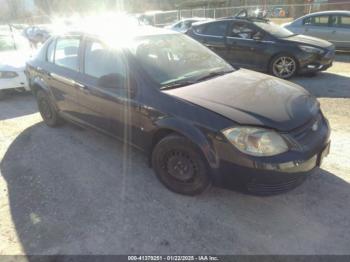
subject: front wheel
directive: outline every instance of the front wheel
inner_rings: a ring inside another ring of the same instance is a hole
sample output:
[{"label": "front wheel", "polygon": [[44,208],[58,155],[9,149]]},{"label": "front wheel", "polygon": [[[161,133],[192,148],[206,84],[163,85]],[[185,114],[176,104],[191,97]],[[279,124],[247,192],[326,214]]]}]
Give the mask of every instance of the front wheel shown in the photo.
[{"label": "front wheel", "polygon": [[275,76],[284,79],[288,79],[295,75],[297,71],[297,62],[295,58],[289,55],[279,55],[273,59],[270,64],[270,68],[269,71]]},{"label": "front wheel", "polygon": [[44,121],[48,126],[53,127],[60,125],[63,122],[57,111],[53,105],[50,99],[47,94],[44,91],[40,90],[36,94],[39,111]]},{"label": "front wheel", "polygon": [[209,175],[209,169],[203,156],[197,147],[189,140],[179,135],[169,135],[161,140],[155,147],[152,154],[152,165],[159,180],[169,189],[174,192],[186,195],[196,195],[201,193],[211,185],[211,181]]}]

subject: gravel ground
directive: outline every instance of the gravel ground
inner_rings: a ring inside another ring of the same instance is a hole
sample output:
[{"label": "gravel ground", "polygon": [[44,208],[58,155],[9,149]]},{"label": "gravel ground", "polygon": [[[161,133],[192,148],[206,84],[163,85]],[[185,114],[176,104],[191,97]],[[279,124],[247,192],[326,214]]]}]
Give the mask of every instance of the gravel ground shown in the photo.
[{"label": "gravel ground", "polygon": [[288,193],[271,197],[255,197],[217,188],[212,188],[200,196],[186,197],[169,192],[157,180],[147,165],[146,157],[134,150],[126,150],[121,143],[90,130],[83,130],[68,124],[56,129],[50,129],[43,124],[37,111],[34,99],[29,95],[13,95],[0,103],[0,254],[128,254],[133,253],[194,254],[350,254],[350,174],[350,162],[348,158],[350,151],[350,56],[346,54],[337,55],[337,61],[331,69],[314,77],[298,77],[292,80],[301,84],[319,98],[322,108],[332,127],[332,142],[331,153],[325,160],[321,169],[317,169],[303,185]]}]

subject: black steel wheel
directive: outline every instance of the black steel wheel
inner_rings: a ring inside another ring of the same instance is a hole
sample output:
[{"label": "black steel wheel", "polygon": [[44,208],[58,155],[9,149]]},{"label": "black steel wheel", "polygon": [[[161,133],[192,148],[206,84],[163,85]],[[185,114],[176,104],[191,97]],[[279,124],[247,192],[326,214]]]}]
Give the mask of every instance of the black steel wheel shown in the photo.
[{"label": "black steel wheel", "polygon": [[209,174],[209,169],[206,161],[199,149],[189,140],[179,135],[169,135],[161,140],[155,147],[152,154],[152,165],[159,180],[169,189],[174,192],[187,195],[196,195],[201,193],[210,186],[211,182]]},{"label": "black steel wheel", "polygon": [[50,99],[44,91],[40,90],[37,93],[37,100],[39,111],[44,121],[48,126],[53,127],[57,126],[61,124],[62,124],[62,120],[59,115],[57,111],[53,105]]}]

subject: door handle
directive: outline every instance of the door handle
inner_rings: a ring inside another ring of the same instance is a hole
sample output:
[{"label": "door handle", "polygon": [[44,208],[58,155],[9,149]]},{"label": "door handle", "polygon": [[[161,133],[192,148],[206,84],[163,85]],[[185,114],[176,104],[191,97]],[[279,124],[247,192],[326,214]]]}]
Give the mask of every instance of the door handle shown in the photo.
[{"label": "door handle", "polygon": [[69,78],[64,77],[54,73],[51,73],[50,76],[54,79],[60,82],[62,82],[69,85],[74,85],[75,81]]}]

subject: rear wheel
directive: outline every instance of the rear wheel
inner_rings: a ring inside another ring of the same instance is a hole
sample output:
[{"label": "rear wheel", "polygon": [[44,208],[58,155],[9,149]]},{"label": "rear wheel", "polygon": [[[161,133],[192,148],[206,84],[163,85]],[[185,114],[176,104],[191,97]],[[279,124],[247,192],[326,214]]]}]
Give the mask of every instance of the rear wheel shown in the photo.
[{"label": "rear wheel", "polygon": [[279,55],[272,60],[270,64],[270,70],[269,68],[270,73],[277,77],[284,79],[288,79],[295,75],[297,71],[297,62],[295,58],[289,55],[284,54],[280,55]]},{"label": "rear wheel", "polygon": [[44,121],[48,126],[53,127],[60,125],[63,122],[57,111],[53,105],[50,99],[47,94],[44,91],[40,90],[36,94],[39,111]]},{"label": "rear wheel", "polygon": [[189,140],[179,135],[169,135],[161,140],[155,147],[152,154],[152,165],[159,180],[169,189],[177,193],[188,195],[196,195],[201,193],[210,186],[211,182],[209,175],[209,169],[203,156],[197,147]]}]

